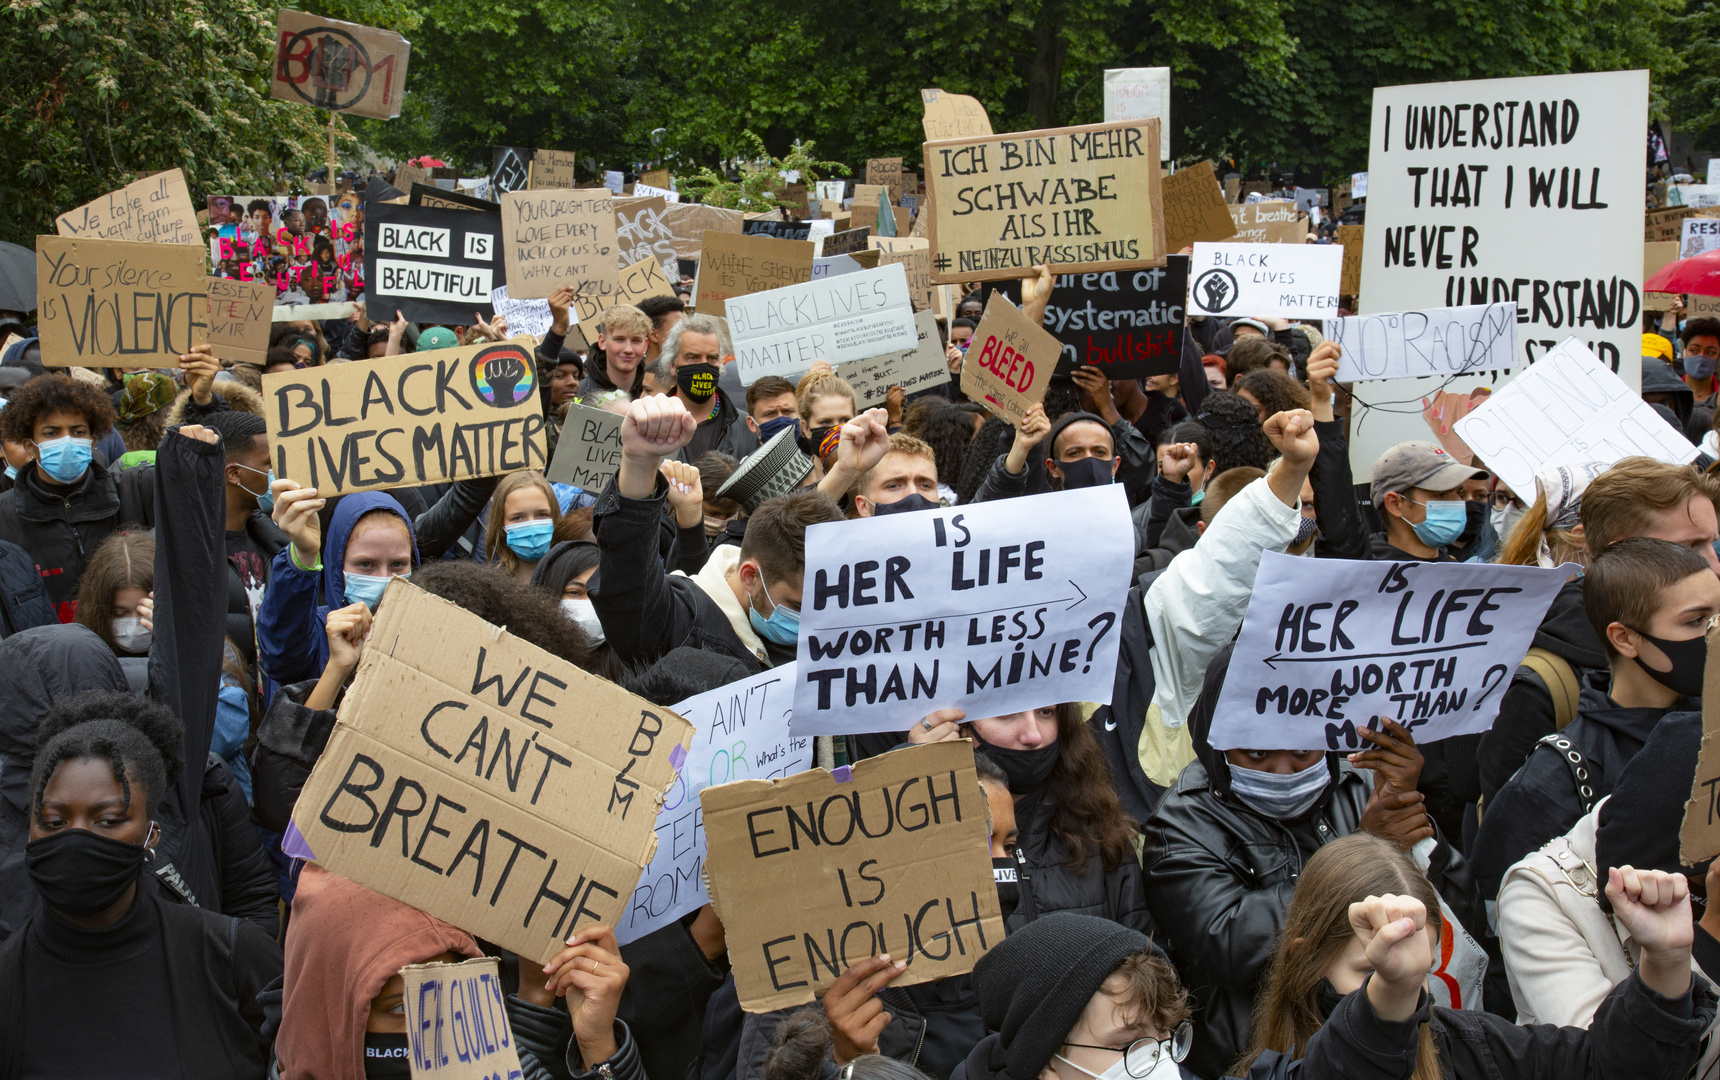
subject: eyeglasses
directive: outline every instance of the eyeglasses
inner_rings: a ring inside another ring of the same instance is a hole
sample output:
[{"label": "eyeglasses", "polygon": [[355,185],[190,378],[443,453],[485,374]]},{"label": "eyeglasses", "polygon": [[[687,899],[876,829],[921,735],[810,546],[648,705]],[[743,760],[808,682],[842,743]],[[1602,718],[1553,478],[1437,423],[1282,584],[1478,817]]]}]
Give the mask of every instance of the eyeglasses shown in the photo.
[{"label": "eyeglasses", "polygon": [[[1144,1038],[1134,1041],[1122,1050],[1125,1069],[1131,1077],[1146,1077],[1167,1053],[1172,1061],[1181,1063],[1187,1056],[1192,1044],[1193,1030],[1192,1022],[1185,1020],[1174,1029],[1170,1038],[1163,1040]],[[1117,1052],[1117,1047],[1098,1046],[1069,1043],[1067,1046]]]}]

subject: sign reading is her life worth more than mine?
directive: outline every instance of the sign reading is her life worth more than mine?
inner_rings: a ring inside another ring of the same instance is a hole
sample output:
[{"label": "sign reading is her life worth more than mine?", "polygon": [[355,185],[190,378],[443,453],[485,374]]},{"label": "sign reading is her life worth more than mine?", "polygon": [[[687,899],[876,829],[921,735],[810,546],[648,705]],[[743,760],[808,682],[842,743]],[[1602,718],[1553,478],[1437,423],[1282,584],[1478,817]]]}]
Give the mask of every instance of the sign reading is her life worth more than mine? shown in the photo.
[{"label": "sign reading is her life worth more than mine?", "polygon": [[1265,552],[1216,710],[1210,737],[1213,748],[1357,750],[1368,746],[1356,733],[1382,715],[1403,725],[1421,743],[1489,730],[1498,713],[1501,699],[1549,604],[1577,567],[1538,568],[1497,564],[1307,560],[1277,552]]},{"label": "sign reading is her life worth more than mine?", "polygon": [[1002,715],[1049,701],[1081,700],[1108,693],[1117,658],[1118,618],[1126,598],[1134,552],[1126,499],[1118,484],[809,527],[799,642],[799,666],[792,731],[805,736],[905,730],[933,709],[960,706],[970,717]]},{"label": "sign reading is her life worth more than mine?", "polygon": [[572,190],[513,191],[500,196],[507,279],[511,299],[545,299],[560,287],[569,286],[578,294],[601,300],[616,294],[617,232],[612,195],[604,188]]},{"label": "sign reading is her life worth more than mine?", "polygon": [[56,232],[62,237],[158,243],[202,244],[203,238],[182,170],[175,168],[143,178],[56,218]]},{"label": "sign reading is her life worth more than mine?", "polygon": [[[748,1012],[764,1012],[810,1002],[853,964],[884,953],[908,966],[891,984],[900,987],[963,974],[1004,935],[989,853],[985,796],[978,783],[971,742],[958,740],[899,749],[834,771],[815,769],[779,780],[752,779],[706,788],[700,797],[709,851],[706,861],[712,904],[724,924],[740,1005]],[[784,884],[794,883],[795,903],[783,903]]]},{"label": "sign reading is her life worth more than mine?", "polygon": [[400,115],[410,54],[410,43],[397,33],[281,7],[278,14],[276,44],[270,92],[272,98],[378,119],[389,119]]},{"label": "sign reading is her life worth more than mine?", "polygon": [[961,371],[960,386],[964,394],[1018,429],[1031,407],[1043,401],[1063,347],[1057,339],[1029,319],[998,290],[990,295],[981,319],[970,340]]},{"label": "sign reading is her life worth more than mine?", "polygon": [[1275,245],[1236,243],[1196,244],[1191,261],[1188,311],[1190,315],[1265,316],[1317,320],[1335,317],[1345,249],[1336,245]]},{"label": "sign reading is her life worth more than mine?", "polygon": [[282,849],[540,963],[554,955],[573,932],[594,924],[615,925],[656,845],[656,812],[694,738],[692,724],[398,577],[389,584],[332,733],[295,806]]},{"label": "sign reading is her life worth more than mine?", "polygon": [[112,367],[119,366],[178,367],[178,357],[208,339],[204,253],[200,246],[70,238],[43,235],[37,237],[37,300],[42,359],[46,366]]},{"label": "sign reading is her life worth more than mine?", "polygon": [[1166,251],[1159,169],[1157,118],[924,143],[928,191],[932,198],[931,236],[933,282],[940,284],[1020,278],[1034,265],[1051,263],[1064,273],[1163,265]]},{"label": "sign reading is her life worth more than mine?", "polygon": [[544,467],[547,453],[547,435],[540,405],[535,363],[528,343],[508,341],[376,359],[362,364],[340,364],[264,375],[263,394],[276,475],[316,489],[323,495],[443,482]]}]

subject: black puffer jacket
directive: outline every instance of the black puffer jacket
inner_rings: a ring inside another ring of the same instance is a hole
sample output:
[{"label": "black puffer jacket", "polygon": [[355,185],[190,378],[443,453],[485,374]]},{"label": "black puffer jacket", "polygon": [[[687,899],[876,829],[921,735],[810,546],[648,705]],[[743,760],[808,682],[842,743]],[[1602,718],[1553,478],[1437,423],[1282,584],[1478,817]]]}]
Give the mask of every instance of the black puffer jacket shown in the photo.
[{"label": "black puffer jacket", "polygon": [[[1064,911],[1107,918],[1152,937],[1155,923],[1147,905],[1141,866],[1131,854],[1110,871],[1104,868],[1102,856],[1092,844],[1085,865],[1078,870],[1068,866],[1069,851],[1051,830],[1053,804],[1048,796],[1030,795],[1016,799],[1018,862],[1022,879],[1018,906],[1005,922],[1006,931],[1013,932],[1045,914]],[[1108,781],[1108,775],[1093,777],[1094,784]]]},{"label": "black puffer jacket", "polygon": [[[1144,858],[1148,902],[1165,946],[1197,1003],[1195,1043],[1186,1064],[1199,1076],[1221,1076],[1248,1046],[1251,1020],[1260,981],[1271,958],[1300,872],[1307,859],[1323,845],[1357,831],[1371,792],[1372,776],[1355,770],[1337,752],[1326,755],[1333,781],[1313,807],[1298,818],[1282,821],[1263,816],[1230,793],[1230,767],[1223,752],[1212,749],[1207,738],[1231,653],[1227,648],[1210,665],[1202,693],[1188,720],[1196,758],[1161,799],[1146,824]],[[1475,925],[1475,906],[1468,871],[1460,856],[1441,840],[1433,851],[1428,876],[1462,924]]]},{"label": "black puffer jacket", "polygon": [[34,559],[22,547],[7,541],[0,541],[0,639],[33,627],[50,625],[58,622],[56,611],[49,601]]},{"label": "black puffer jacket", "polygon": [[22,547],[37,564],[50,601],[57,607],[62,621],[70,621],[75,612],[75,600],[81,573],[98,546],[123,523],[152,527],[155,521],[153,467],[141,466],[116,474],[94,460],[83,478],[70,488],[46,484],[33,461],[19,469],[14,488],[0,494],[0,538]]}]

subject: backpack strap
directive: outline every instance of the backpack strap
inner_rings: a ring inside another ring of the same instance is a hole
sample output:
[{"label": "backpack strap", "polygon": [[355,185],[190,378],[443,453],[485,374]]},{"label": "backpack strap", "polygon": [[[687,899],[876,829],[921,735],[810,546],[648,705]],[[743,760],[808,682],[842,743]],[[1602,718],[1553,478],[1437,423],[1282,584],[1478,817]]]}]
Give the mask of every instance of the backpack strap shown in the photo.
[{"label": "backpack strap", "polygon": [[1546,688],[1553,703],[1556,720],[1556,730],[1562,730],[1576,717],[1580,692],[1580,684],[1574,669],[1566,659],[1547,649],[1536,647],[1529,649],[1520,666],[1527,669],[1540,679]]},{"label": "backpack strap", "polygon": [[1539,740],[1538,745],[1548,746],[1561,756],[1569,768],[1584,816],[1592,811],[1597,800],[1589,765],[1575,744],[1558,731]]}]

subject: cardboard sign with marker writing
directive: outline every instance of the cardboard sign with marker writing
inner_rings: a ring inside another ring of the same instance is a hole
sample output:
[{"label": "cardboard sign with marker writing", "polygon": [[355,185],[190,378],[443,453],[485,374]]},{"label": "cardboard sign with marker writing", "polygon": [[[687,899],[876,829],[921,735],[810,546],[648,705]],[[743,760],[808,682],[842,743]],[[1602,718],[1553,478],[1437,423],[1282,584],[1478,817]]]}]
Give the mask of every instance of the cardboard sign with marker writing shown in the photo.
[{"label": "cardboard sign with marker writing", "polygon": [[1694,866],[1720,853],[1720,768],[1720,626],[1708,629],[1706,637],[1707,653],[1704,677],[1703,704],[1703,733],[1691,790],[1680,832],[1680,863],[1686,866]]},{"label": "cardboard sign with marker writing", "polygon": [[379,119],[390,119],[401,114],[411,44],[397,33],[281,7],[278,14],[276,44],[270,91],[271,98]]},{"label": "cardboard sign with marker writing", "polygon": [[733,298],[810,281],[815,245],[810,241],[781,240],[769,237],[743,235],[738,232],[709,232],[704,235],[698,273],[695,278],[693,305],[700,313],[726,315],[726,301]]},{"label": "cardboard sign with marker writing", "polygon": [[1192,165],[1162,179],[1167,252],[1175,252],[1196,242],[1226,241],[1236,234],[1236,228],[1209,160]]},{"label": "cardboard sign with marker writing", "polygon": [[964,283],[1020,278],[1034,265],[1051,262],[1063,273],[1165,265],[1166,241],[1159,170],[1157,118],[925,143],[927,186],[933,197],[931,232],[935,283]]},{"label": "cardboard sign with marker writing", "polygon": [[174,168],[144,178],[56,218],[56,232],[64,237],[158,243],[202,244],[203,238],[182,170]]},{"label": "cardboard sign with marker writing", "polygon": [[601,299],[613,296],[618,290],[615,271],[617,244],[615,214],[610,193],[604,189],[562,190],[545,191],[517,191],[501,195],[501,212],[510,296],[515,299],[544,299],[563,286],[571,286],[577,294]]},{"label": "cardboard sign with marker writing", "polygon": [[263,366],[268,347],[276,296],[276,287],[267,283],[249,282],[226,278],[207,278],[205,282],[208,308],[208,340],[218,358]]},{"label": "cardboard sign with marker writing", "polygon": [[603,310],[618,304],[637,304],[648,296],[675,296],[674,290],[660,263],[655,258],[645,258],[621,270],[617,276],[618,290],[611,296],[599,297],[576,293],[574,300],[575,312],[579,322],[589,324],[597,321]]},{"label": "cardboard sign with marker writing", "polygon": [[852,254],[869,249],[869,242],[873,229],[867,226],[834,232],[823,238],[821,254],[825,257],[841,254]]},{"label": "cardboard sign with marker writing", "polygon": [[669,204],[659,196],[642,199],[621,200],[616,204],[615,215],[619,264],[626,267],[645,259],[654,259],[660,262],[664,276],[679,277],[676,262],[677,257],[675,236],[662,220]]},{"label": "cardboard sign with marker writing", "polygon": [[547,458],[547,436],[539,400],[536,365],[528,345],[507,341],[264,375],[263,394],[276,475],[316,488],[324,495],[436,483],[543,467]]},{"label": "cardboard sign with marker writing", "polygon": [[947,93],[939,89],[923,89],[921,93],[924,107],[923,126],[927,141],[957,138],[970,138],[992,134],[992,128],[985,107],[971,96]]},{"label": "cardboard sign with marker writing", "polygon": [[693,737],[690,723],[398,577],[389,584],[330,739],[295,806],[286,844],[330,871],[404,902],[540,963],[559,952],[567,935],[598,922],[614,926],[654,849],[656,812]]},{"label": "cardboard sign with marker writing", "polygon": [[895,202],[903,193],[903,159],[899,157],[868,160],[865,175],[865,185],[882,185],[889,190],[891,202]]},{"label": "cardboard sign with marker writing", "polygon": [[544,474],[551,482],[568,484],[593,492],[601,491],[618,470],[621,452],[620,431],[623,417],[617,413],[572,402],[562,425],[555,454]]},{"label": "cardboard sign with marker writing", "polygon": [[960,385],[963,393],[1018,429],[1032,405],[1042,402],[1063,348],[1056,338],[1029,319],[1000,293],[994,291],[989,298],[982,318],[974,333],[962,367]]},{"label": "cardboard sign with marker writing", "polygon": [[1681,237],[1683,220],[1695,214],[1695,209],[1690,207],[1678,207],[1668,209],[1647,211],[1645,215],[1645,242],[1679,241]]},{"label": "cardboard sign with marker writing", "polygon": [[1364,225],[1339,225],[1336,231],[1336,241],[1344,250],[1339,290],[1341,295],[1356,296],[1360,288]]},{"label": "cardboard sign with marker writing", "polygon": [[923,238],[911,237],[881,237],[873,236],[868,238],[869,247],[879,252],[879,265],[898,263],[902,265],[907,276],[909,290],[916,310],[930,309],[932,288],[930,269],[931,255],[929,241]]},{"label": "cardboard sign with marker writing", "polygon": [[677,257],[687,259],[700,259],[706,233],[728,233],[737,235],[742,232],[745,216],[741,211],[695,203],[669,204],[660,216],[662,223],[674,236]]},{"label": "cardboard sign with marker writing", "polygon": [[208,340],[204,249],[187,245],[37,236],[37,300],[42,359],[45,366],[113,367],[118,366],[178,367],[178,357]]},{"label": "cardboard sign with marker writing", "polygon": [[576,181],[574,166],[575,158],[574,152],[544,149],[536,149],[531,156],[529,174],[529,187],[534,190],[549,189],[572,189]]},{"label": "cardboard sign with marker writing", "polygon": [[835,371],[854,391],[859,409],[885,405],[890,387],[899,386],[908,394],[951,382],[947,362],[942,350],[935,317],[931,312],[922,310],[915,313],[914,319],[919,337],[917,348],[835,365]]},{"label": "cardboard sign with marker writing", "polygon": [[[1643,281],[1647,281],[1669,263],[1679,258],[1680,241],[1675,240],[1643,243],[1644,259]],[[1669,293],[1645,292],[1643,296],[1643,309],[1649,311],[1665,311],[1669,309],[1672,301],[1678,294]]]},{"label": "cardboard sign with marker writing", "polygon": [[[970,742],[959,740],[899,749],[834,772],[816,768],[781,780],[746,780],[707,788],[701,793],[711,899],[725,927],[740,1003],[748,1012],[765,1012],[812,1001],[851,965],[884,952],[908,966],[891,984],[900,987],[963,974],[1004,935],[990,859],[984,794],[979,786]],[[795,903],[783,903],[786,883],[795,888]]]},{"label": "cardboard sign with marker writing", "polygon": [[520,1062],[507,1014],[497,958],[488,955],[459,962],[413,964],[401,968],[410,1070],[415,1080],[496,1080],[520,1076]]},{"label": "cardboard sign with marker writing", "polygon": [[1235,243],[1252,243],[1305,244],[1309,231],[1309,222],[1306,214],[1296,209],[1294,203],[1283,201],[1265,202],[1228,206],[1235,225]]}]

